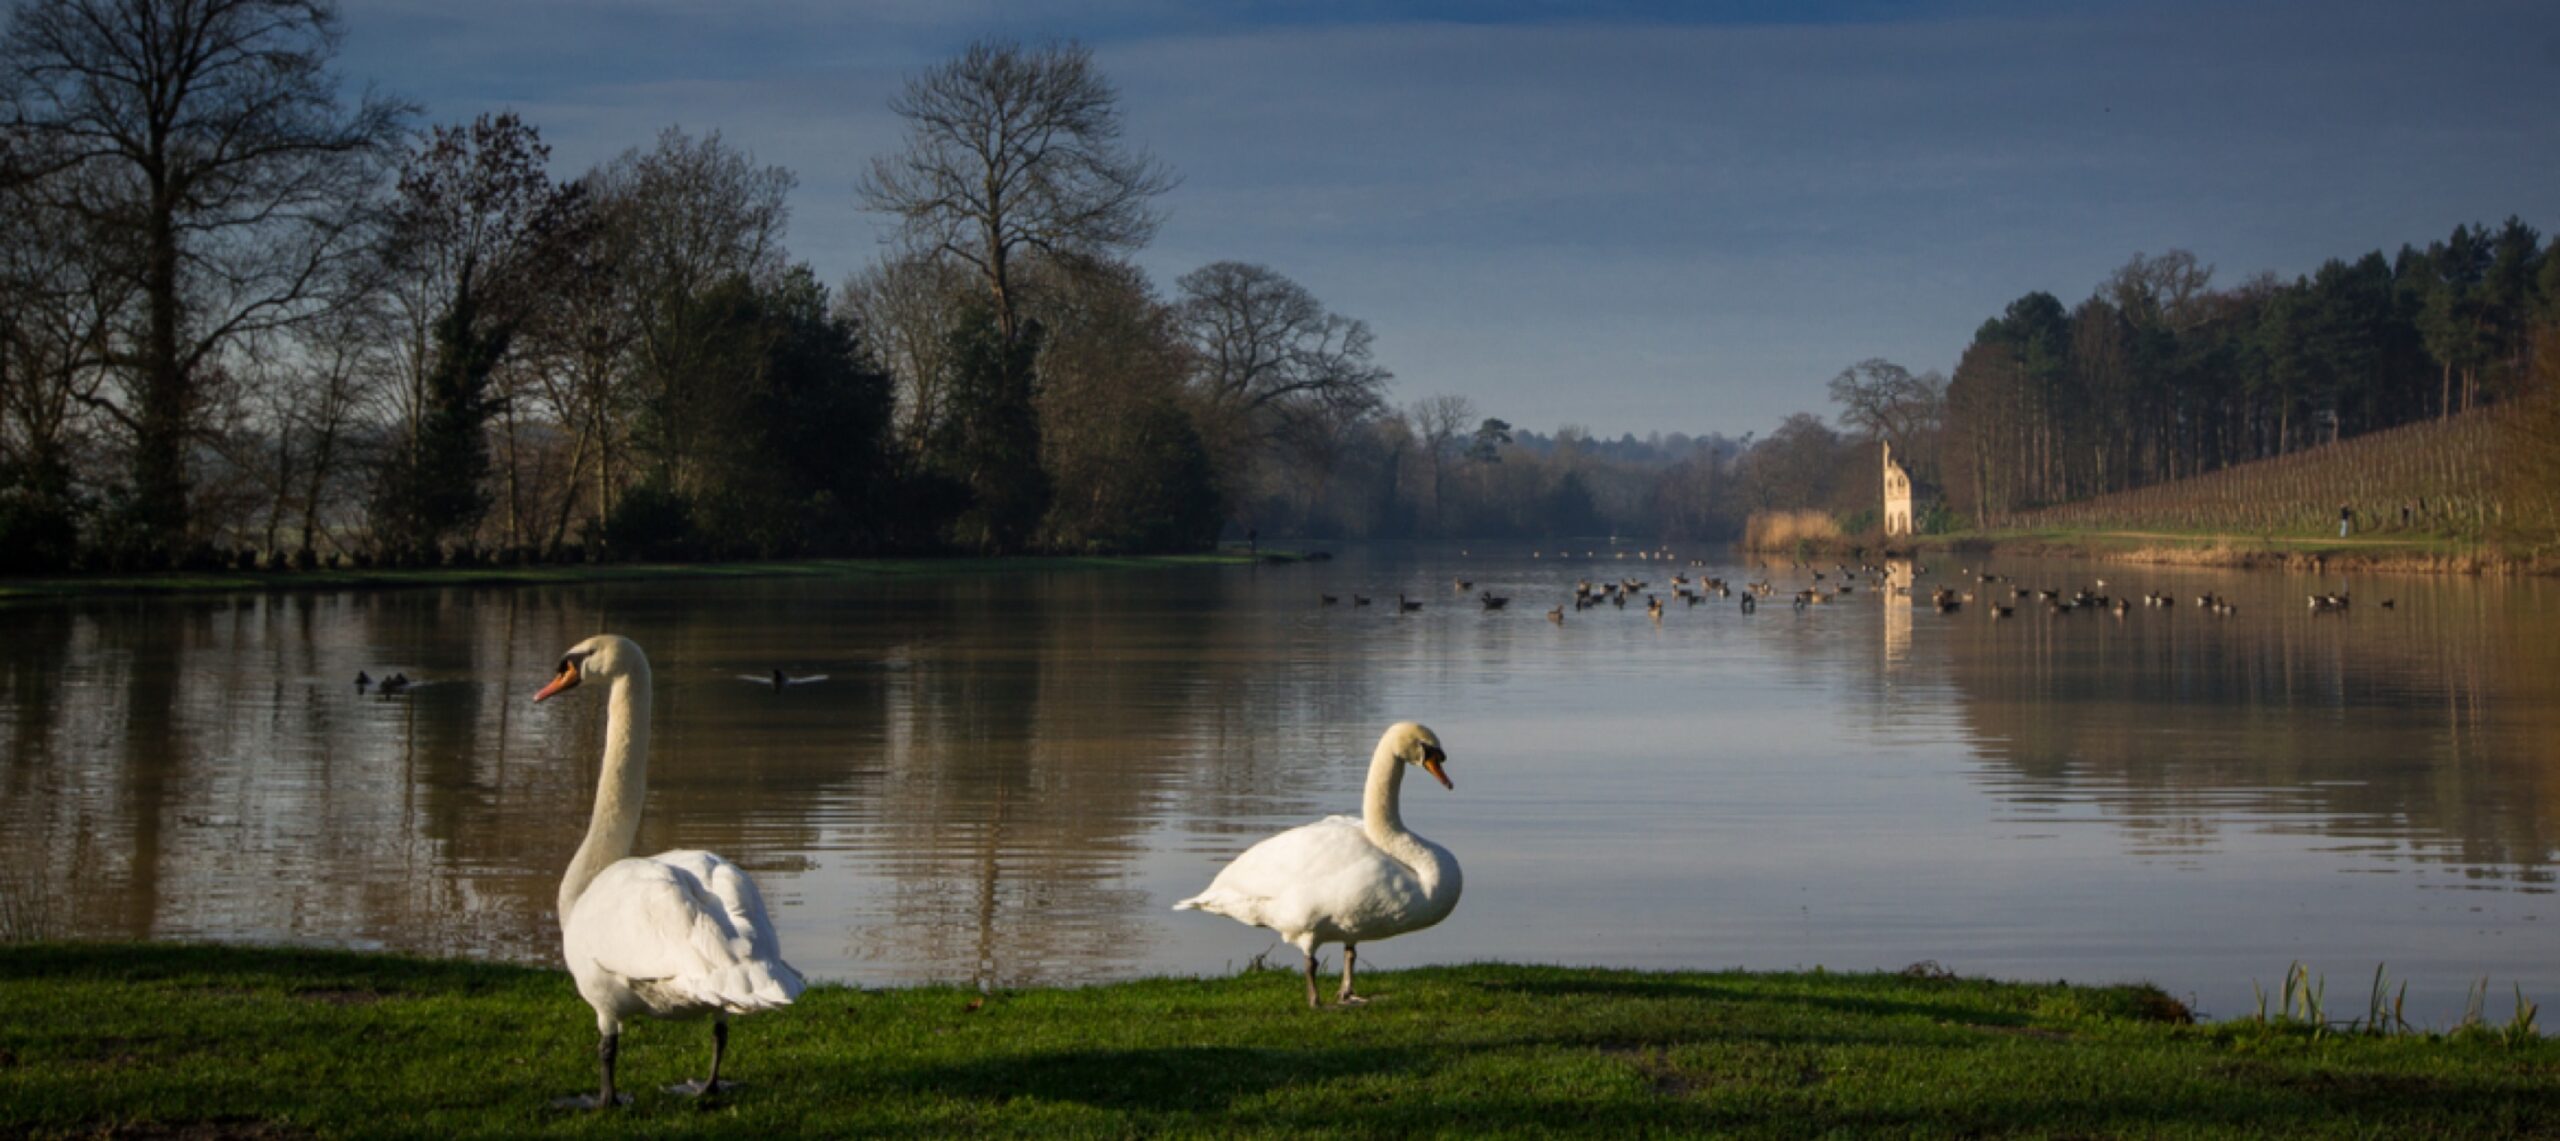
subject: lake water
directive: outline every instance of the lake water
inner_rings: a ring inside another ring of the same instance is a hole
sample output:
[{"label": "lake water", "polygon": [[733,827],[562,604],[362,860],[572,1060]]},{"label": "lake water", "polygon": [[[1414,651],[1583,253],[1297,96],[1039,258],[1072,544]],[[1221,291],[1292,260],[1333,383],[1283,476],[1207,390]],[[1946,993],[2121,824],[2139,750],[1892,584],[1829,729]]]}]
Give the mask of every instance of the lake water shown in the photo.
[{"label": "lake water", "polygon": [[[555,880],[582,834],[603,738],[598,694],[531,704],[563,648],[604,629],[640,640],[657,668],[656,734],[643,851],[706,846],[756,872],[792,960],[811,976],[874,985],[949,980],[1005,985],[1232,972],[1275,946],[1268,933],[1170,908],[1258,836],[1357,805],[1368,754],[1389,722],[1415,718],[1441,734],[1456,790],[1408,781],[1406,820],[1461,857],[1467,895],[1441,927],[1363,948],[1376,968],[1488,959],[1645,967],[1898,969],[1922,960],[1997,978],[2154,981],[2216,1018],[2246,1014],[2295,959],[2328,976],[2332,1012],[2357,1014],[2377,963],[2408,983],[2412,1018],[2449,1024],[2481,977],[2502,1020],[2514,993],[2560,1001],[2560,593],[2552,582],[2366,576],[2346,614],[2313,614],[2305,575],[1953,558],[1918,575],[1920,590],[1990,568],[2029,586],[2177,595],[2174,609],[1991,619],[1984,601],[1947,615],[1874,587],[1799,612],[1786,598],[1812,571],[1712,555],[1703,573],[1777,584],[1756,615],[1720,598],[1649,621],[1641,603],[1545,618],[1578,579],[1642,578],[1667,599],[1678,562],[1399,547],[1293,566],[131,599],[0,609],[0,920],[63,935],[301,942],[556,962]],[[425,683],[394,699],[354,692],[359,669]],[[828,678],[783,692],[737,679],[778,669]],[[1452,587],[1459,576],[1517,599],[1490,613]],[[2220,618],[2193,604],[2206,591],[2239,604]]]}]

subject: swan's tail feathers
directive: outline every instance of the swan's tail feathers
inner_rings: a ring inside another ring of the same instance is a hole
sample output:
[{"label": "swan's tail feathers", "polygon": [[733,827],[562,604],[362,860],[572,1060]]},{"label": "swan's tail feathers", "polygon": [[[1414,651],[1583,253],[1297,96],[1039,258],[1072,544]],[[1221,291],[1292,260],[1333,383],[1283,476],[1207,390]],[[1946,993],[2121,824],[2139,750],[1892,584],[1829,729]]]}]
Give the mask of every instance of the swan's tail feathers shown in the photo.
[{"label": "swan's tail feathers", "polygon": [[1261,897],[1242,894],[1213,885],[1210,889],[1174,905],[1173,910],[1198,910],[1235,919],[1250,925],[1260,926],[1267,925],[1265,919],[1267,900]]},{"label": "swan's tail feathers", "polygon": [[732,1014],[745,1014],[790,1005],[805,989],[805,981],[796,969],[776,957],[741,961],[717,969],[693,982],[697,1001]]}]

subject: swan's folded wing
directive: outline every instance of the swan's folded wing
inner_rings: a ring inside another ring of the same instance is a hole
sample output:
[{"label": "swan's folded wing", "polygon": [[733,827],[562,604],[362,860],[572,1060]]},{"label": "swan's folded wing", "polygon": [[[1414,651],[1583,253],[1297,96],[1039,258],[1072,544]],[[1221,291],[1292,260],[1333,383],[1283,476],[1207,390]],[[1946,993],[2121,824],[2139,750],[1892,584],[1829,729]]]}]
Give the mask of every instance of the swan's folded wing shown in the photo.
[{"label": "swan's folded wing", "polygon": [[1201,894],[1180,904],[1227,916],[1251,924],[1287,931],[1298,929],[1343,896],[1358,894],[1364,884],[1399,871],[1367,838],[1359,817],[1335,816],[1266,838],[1232,860]]},{"label": "swan's folded wing", "polygon": [[778,942],[760,893],[750,877],[730,861],[707,851],[679,850],[659,854],[651,860],[687,874],[718,907],[724,916],[727,936],[743,957],[778,957]]},{"label": "swan's folded wing", "polygon": [[574,954],[582,952],[597,966],[636,984],[650,984],[674,997],[739,1011],[787,1003],[803,989],[801,977],[774,953],[772,937],[751,883],[731,864],[707,853],[670,853],[659,858],[621,860],[601,873],[579,900],[567,934]]}]

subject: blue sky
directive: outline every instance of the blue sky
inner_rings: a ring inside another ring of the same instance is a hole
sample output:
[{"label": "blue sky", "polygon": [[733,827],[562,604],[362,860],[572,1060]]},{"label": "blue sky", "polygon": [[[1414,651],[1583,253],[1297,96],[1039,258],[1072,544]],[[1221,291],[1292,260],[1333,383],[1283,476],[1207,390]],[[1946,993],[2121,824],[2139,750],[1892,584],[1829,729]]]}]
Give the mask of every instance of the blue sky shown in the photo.
[{"label": "blue sky", "polygon": [[2560,5],[2543,0],[2209,3],[1259,3],[742,0],[349,0],[342,71],[420,103],[435,123],[511,108],[542,128],[564,178],[674,126],[709,131],[799,175],[789,246],[832,284],[878,255],[884,226],[855,206],[852,187],[868,158],[899,143],[886,103],[906,78],[984,35],[1081,39],[1121,90],[1129,136],[1181,174],[1162,234],[1139,259],[1167,292],[1178,275],[1222,258],[1267,264],[1373,328],[1399,403],[1450,392],[1528,429],[1577,424],[1599,433],[1766,431],[1791,411],[1825,412],[1827,379],[1868,356],[1948,372],[1978,323],[2030,289],[2077,301],[2132,254],[2191,249],[2228,285],[2260,271],[2305,274],[2326,258],[2441,238],[2455,223],[2521,216],[2541,230],[2560,228]]}]

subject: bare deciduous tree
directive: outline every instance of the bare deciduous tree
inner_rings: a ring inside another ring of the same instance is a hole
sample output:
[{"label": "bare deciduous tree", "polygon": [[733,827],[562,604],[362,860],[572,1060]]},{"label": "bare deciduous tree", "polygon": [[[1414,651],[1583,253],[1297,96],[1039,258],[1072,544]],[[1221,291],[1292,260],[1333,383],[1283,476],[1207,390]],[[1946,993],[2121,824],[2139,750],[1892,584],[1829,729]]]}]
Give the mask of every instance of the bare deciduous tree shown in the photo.
[{"label": "bare deciduous tree", "polygon": [[1433,530],[1439,531],[1443,523],[1447,470],[1462,454],[1461,441],[1478,417],[1473,401],[1461,395],[1442,394],[1424,398],[1411,406],[1407,416],[1420,438],[1420,449],[1427,471]]},{"label": "bare deciduous tree", "polygon": [[2139,325],[2162,326],[2183,333],[2203,318],[2214,266],[2201,263],[2190,251],[2174,249],[2154,259],[2138,253],[2109,277],[2100,292]]},{"label": "bare deciduous tree", "polygon": [[1847,368],[1828,383],[1831,399],[1840,405],[1839,424],[1869,439],[1887,442],[1917,476],[1934,483],[1940,432],[1946,415],[1946,381],[1935,372],[1916,375],[1890,361],[1875,357]]},{"label": "bare deciduous tree", "polygon": [[98,256],[133,283],[138,309],[118,332],[112,352],[125,389],[120,399],[95,404],[132,438],[133,516],[143,541],[167,551],[182,544],[190,521],[187,443],[203,422],[202,387],[232,345],[326,310],[347,263],[370,256],[369,203],[408,108],[369,93],[351,110],[341,110],[328,64],[339,40],[336,8],[325,0],[29,0],[13,10],[0,52],[0,98],[9,120],[8,181],[24,183],[53,207],[93,229]]},{"label": "bare deciduous tree", "polygon": [[[97,401],[106,378],[107,335],[132,298],[132,285],[125,275],[104,271],[91,256],[78,220],[22,193],[0,193],[0,473],[28,485],[61,484],[73,467],[84,406]],[[58,498],[65,487],[57,485],[45,494]]]},{"label": "bare deciduous tree", "polygon": [[1021,332],[1016,261],[1026,249],[1064,261],[1099,259],[1144,245],[1161,221],[1150,200],[1174,186],[1175,176],[1143,152],[1123,149],[1116,91],[1093,65],[1090,50],[1071,42],[1028,47],[1007,40],[980,40],[955,59],[911,79],[889,108],[908,123],[904,147],[876,158],[858,190],[867,208],[900,218],[902,235],[913,247],[956,258],[976,271],[990,295],[1001,334],[1010,341]]},{"label": "bare deciduous tree", "polygon": [[859,324],[873,364],[890,375],[896,384],[895,451],[903,457],[919,457],[945,414],[948,349],[959,302],[975,286],[966,267],[944,254],[924,252],[890,256],[849,278],[840,294],[839,311]]},{"label": "bare deciduous tree", "polygon": [[1055,489],[1044,529],[1049,545],[1062,550],[1105,551],[1192,549],[1213,544],[1224,513],[1224,489],[1188,408],[1189,349],[1174,328],[1169,308],[1156,297],[1142,270],[1123,262],[1086,267],[1056,283],[1043,283],[1034,315],[1046,332],[1041,359],[1041,461]]},{"label": "bare deciduous tree", "polygon": [[[638,338],[638,315],[630,284],[618,268],[622,251],[614,236],[622,229],[626,202],[595,192],[596,178],[580,180],[589,191],[580,198],[583,219],[577,228],[579,237],[564,248],[565,269],[549,303],[535,310],[525,332],[525,372],[532,382],[520,392],[547,413],[550,422],[568,435],[571,447],[562,478],[572,489],[592,476],[588,520],[598,526],[612,511],[625,425],[618,414],[624,376]],[[541,545],[552,552],[562,550],[583,493],[564,489]]]},{"label": "bare deciduous tree", "polygon": [[449,529],[468,537],[488,502],[478,486],[489,463],[484,434],[489,416],[501,422],[504,543],[523,545],[527,529],[516,392],[532,383],[518,363],[517,335],[560,295],[593,214],[584,207],[582,183],[554,184],[546,169],[550,151],[537,130],[512,114],[483,115],[467,126],[437,126],[403,161],[393,212],[390,291],[399,321],[404,383],[397,390],[405,445],[386,469],[379,524],[405,547],[433,547]]},{"label": "bare deciduous tree", "polygon": [[611,220],[606,238],[629,313],[631,359],[622,381],[634,416],[629,443],[652,462],[652,478],[668,490],[692,493],[705,478],[713,452],[727,444],[715,428],[752,389],[755,355],[728,341],[737,328],[712,317],[704,307],[725,304],[715,293],[774,286],[788,267],[782,239],[788,219],[787,196],[797,178],[784,167],[757,165],[752,155],[726,144],[716,132],[697,138],[669,127],[651,151],[630,150],[589,179],[591,192],[605,201]]},{"label": "bare deciduous tree", "polygon": [[1377,409],[1391,373],[1371,362],[1371,334],[1365,323],[1330,312],[1306,289],[1265,266],[1222,260],[1179,278],[1178,316],[1201,361],[1197,384],[1213,406],[1243,421],[1249,436],[1267,442],[1316,425],[1352,423]]}]

